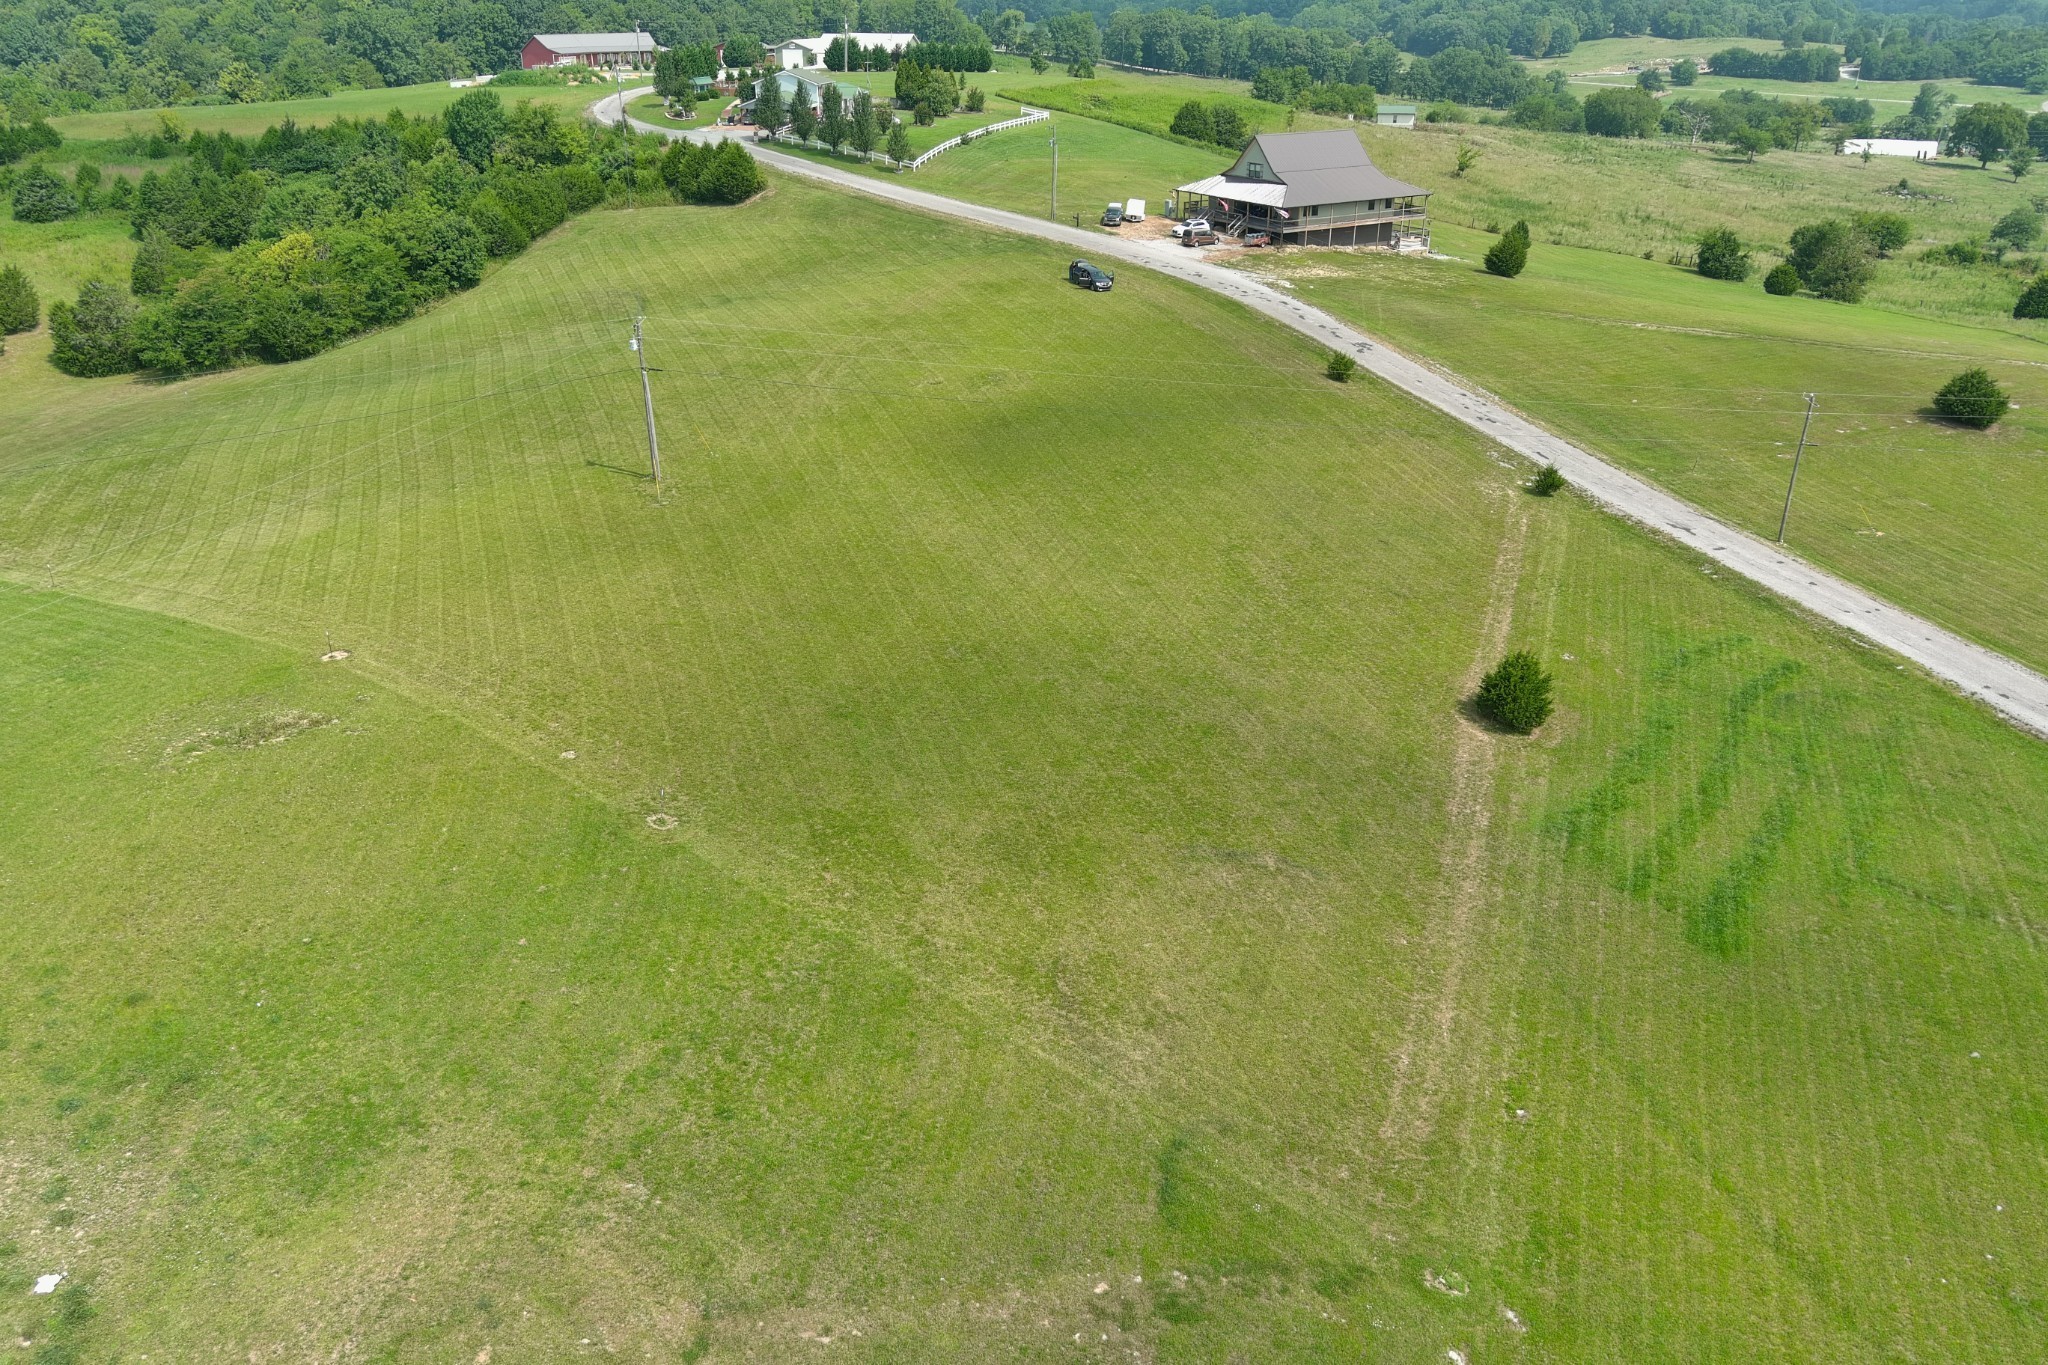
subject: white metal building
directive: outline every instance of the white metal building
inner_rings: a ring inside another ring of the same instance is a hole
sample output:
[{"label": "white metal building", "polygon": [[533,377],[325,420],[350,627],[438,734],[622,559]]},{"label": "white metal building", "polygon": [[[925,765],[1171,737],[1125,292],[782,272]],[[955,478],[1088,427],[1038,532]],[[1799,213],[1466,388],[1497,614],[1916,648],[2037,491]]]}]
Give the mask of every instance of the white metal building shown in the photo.
[{"label": "white metal building", "polygon": [[1867,150],[1870,155],[1908,158],[1925,161],[1937,159],[1940,153],[1939,141],[1881,138],[1845,139],[1841,148],[1842,154],[1860,156]]},{"label": "white metal building", "polygon": [[834,41],[842,37],[848,38],[865,50],[878,47],[891,52],[907,49],[918,41],[914,33],[857,32],[842,34],[826,34],[813,38],[794,38],[780,43],[764,45],[769,55],[769,64],[783,70],[823,68],[826,51]]}]

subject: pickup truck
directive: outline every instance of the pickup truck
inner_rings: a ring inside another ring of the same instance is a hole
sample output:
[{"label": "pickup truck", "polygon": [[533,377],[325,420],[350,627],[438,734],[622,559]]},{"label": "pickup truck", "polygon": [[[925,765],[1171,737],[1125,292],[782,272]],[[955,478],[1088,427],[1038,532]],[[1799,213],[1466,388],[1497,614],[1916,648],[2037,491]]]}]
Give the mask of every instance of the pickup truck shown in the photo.
[{"label": "pickup truck", "polygon": [[1216,233],[1205,229],[1200,231],[1189,232],[1181,238],[1182,245],[1186,247],[1197,247],[1218,245],[1220,239]]},{"label": "pickup truck", "polygon": [[1107,227],[1115,227],[1121,225],[1123,218],[1123,209],[1121,203],[1111,203],[1104,210],[1100,219],[1100,225]]}]

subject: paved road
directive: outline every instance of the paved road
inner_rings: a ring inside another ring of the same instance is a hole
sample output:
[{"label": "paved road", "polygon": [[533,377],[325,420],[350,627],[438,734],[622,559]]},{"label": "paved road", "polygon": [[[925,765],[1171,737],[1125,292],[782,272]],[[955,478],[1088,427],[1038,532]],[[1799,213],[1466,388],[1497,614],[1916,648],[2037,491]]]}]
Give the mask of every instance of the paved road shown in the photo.
[{"label": "paved road", "polygon": [[[2048,678],[1995,651],[1984,648],[1807,563],[1771,543],[1726,525],[1656,486],[1535,425],[1487,395],[1411,358],[1284,291],[1167,241],[1127,240],[921,191],[898,180],[876,178],[752,145],[756,157],[780,170],[919,209],[1067,245],[1094,258],[1123,260],[1228,296],[1325,346],[1355,353],[1362,368],[1538,464],[1555,464],[1576,489],[1615,513],[1645,525],[1781,596],[1921,666],[2029,731],[2048,738]],[[665,136],[713,139],[737,135],[730,129],[670,130],[632,120],[636,128]],[[593,105],[593,116],[616,122],[623,101],[644,92],[631,89]]]}]

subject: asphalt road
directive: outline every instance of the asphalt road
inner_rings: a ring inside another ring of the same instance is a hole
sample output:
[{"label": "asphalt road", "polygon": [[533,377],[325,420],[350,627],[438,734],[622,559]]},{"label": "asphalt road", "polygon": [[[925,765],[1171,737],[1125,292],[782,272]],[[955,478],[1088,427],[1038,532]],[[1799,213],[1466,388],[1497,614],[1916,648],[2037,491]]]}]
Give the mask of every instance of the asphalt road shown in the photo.
[{"label": "asphalt road", "polygon": [[[899,180],[870,177],[749,143],[755,157],[779,170],[929,212],[1060,243],[1094,259],[1129,262],[1225,295],[1323,345],[1353,353],[1365,370],[1539,465],[1554,463],[1575,489],[1618,515],[1637,522],[1829,621],[1918,665],[2037,736],[2048,737],[2048,679],[2017,661],[1954,634],[1788,553],[1783,548],[1726,525],[1671,494],[1532,423],[1486,394],[1423,364],[1281,290],[1170,242],[1125,239],[921,191]],[[667,137],[711,140],[741,135],[732,128],[669,130],[632,119],[635,128]],[[593,117],[615,123],[625,102],[652,87],[622,92],[592,105]]]}]

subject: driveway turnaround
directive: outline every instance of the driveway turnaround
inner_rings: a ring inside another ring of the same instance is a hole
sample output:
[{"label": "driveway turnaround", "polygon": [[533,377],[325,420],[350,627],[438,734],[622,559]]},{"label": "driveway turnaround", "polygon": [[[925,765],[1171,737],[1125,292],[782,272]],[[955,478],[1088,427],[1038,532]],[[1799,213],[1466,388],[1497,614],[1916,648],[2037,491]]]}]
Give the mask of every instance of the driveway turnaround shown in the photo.
[{"label": "driveway turnaround", "polygon": [[[1539,465],[1555,464],[1574,488],[1613,512],[1644,525],[1819,616],[1897,654],[1985,703],[2022,729],[2048,738],[2048,677],[1913,614],[1788,553],[1784,548],[1728,526],[1658,487],[1543,429],[1492,398],[1243,272],[1210,262],[1170,241],[1128,240],[918,190],[896,179],[880,179],[773,150],[768,145],[749,145],[755,157],[776,169],[914,208],[1063,244],[1095,257],[1126,261],[1225,295],[1329,348],[1355,354],[1361,368]],[[718,140],[742,135],[734,128],[672,130],[629,119],[634,128],[673,139]],[[621,120],[624,103],[652,88],[623,91],[593,104],[592,117],[611,124]]]}]

